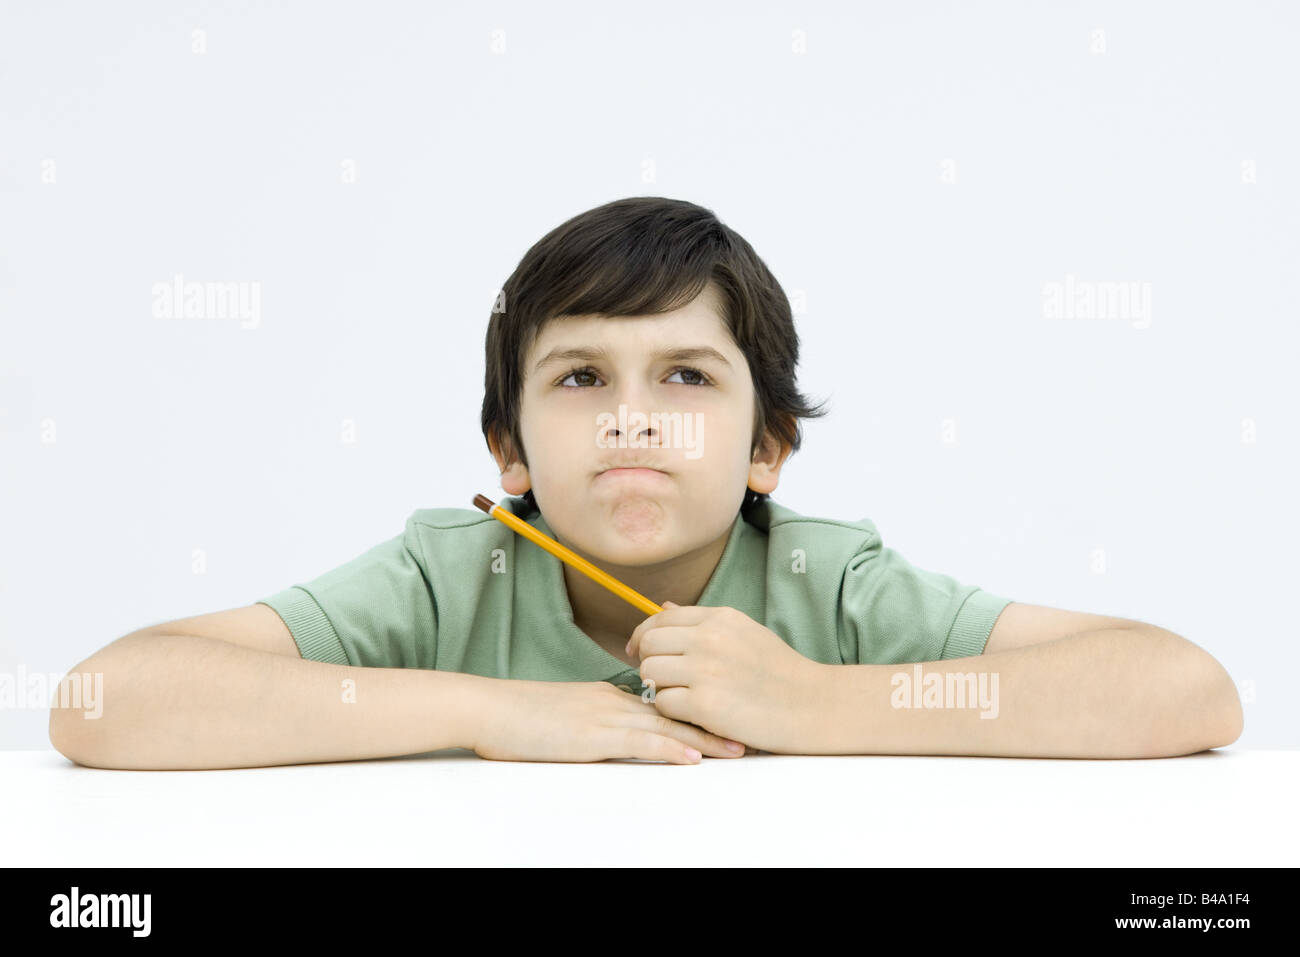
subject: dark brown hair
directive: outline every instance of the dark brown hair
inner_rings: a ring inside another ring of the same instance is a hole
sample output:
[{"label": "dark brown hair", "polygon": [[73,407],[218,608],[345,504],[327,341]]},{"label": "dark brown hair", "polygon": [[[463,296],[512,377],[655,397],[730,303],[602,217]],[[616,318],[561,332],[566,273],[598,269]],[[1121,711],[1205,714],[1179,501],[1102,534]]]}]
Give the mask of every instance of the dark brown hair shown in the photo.
[{"label": "dark brown hair", "polygon": [[[527,467],[520,431],[520,411],[525,357],[546,323],[574,315],[635,316],[665,313],[689,304],[712,282],[718,291],[726,326],[749,366],[756,396],[756,412],[750,457],[758,451],[765,429],[796,452],[802,444],[801,419],[825,416],[824,402],[814,408],[797,389],[795,373],[799,344],[788,299],[775,277],[745,239],[721,222],[712,211],[686,201],[657,197],[632,197],[613,201],[579,214],[550,231],[528,250],[502,289],[489,321],[486,337],[485,395],[480,419],[485,439],[498,435],[507,463],[516,458]],[[742,512],[766,500],[768,496],[747,488]],[[531,489],[523,496],[530,510],[538,508]]]}]

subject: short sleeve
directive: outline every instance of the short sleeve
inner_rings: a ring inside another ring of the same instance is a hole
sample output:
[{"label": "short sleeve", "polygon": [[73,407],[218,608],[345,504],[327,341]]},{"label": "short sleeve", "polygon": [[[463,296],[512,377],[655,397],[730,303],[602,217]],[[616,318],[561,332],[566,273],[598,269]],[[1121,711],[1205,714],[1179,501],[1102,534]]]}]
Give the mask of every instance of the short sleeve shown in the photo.
[{"label": "short sleeve", "polygon": [[366,667],[433,668],[436,654],[437,610],[424,565],[420,541],[409,524],[407,530],[342,565],[305,582],[258,600],[275,610],[286,623],[304,659]]},{"label": "short sleeve", "polygon": [[839,625],[841,652],[845,663],[867,664],[933,661],[981,655],[998,615],[1012,600],[960,582],[952,576],[917,568],[896,551],[883,546],[879,533],[875,533],[847,564],[841,588]]}]

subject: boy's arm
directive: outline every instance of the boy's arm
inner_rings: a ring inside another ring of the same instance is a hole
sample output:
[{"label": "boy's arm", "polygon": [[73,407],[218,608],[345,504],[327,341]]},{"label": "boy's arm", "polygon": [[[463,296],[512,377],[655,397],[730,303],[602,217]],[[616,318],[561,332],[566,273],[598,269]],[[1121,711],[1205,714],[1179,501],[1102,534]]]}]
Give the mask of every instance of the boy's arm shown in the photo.
[{"label": "boy's arm", "polygon": [[147,629],[118,639],[73,669],[77,674],[102,674],[100,717],[84,717],[85,708],[56,707],[51,709],[50,738],[56,749],[77,763],[93,767],[150,770],[253,767],[380,758],[460,747],[473,749],[478,722],[495,700],[496,679],[460,673],[415,669],[353,667],[302,659],[295,653],[277,653],[217,638]]},{"label": "boy's arm", "polygon": [[[1061,635],[1046,630],[1035,636],[1017,630],[1014,621],[1059,610],[1035,608],[1014,613],[1009,605],[990,639],[984,655],[915,664],[861,665],[824,665],[826,703],[809,728],[809,754],[915,754],[1090,758],[1149,758],[1182,755],[1230,744],[1240,736],[1244,718],[1235,684],[1220,663],[1198,646],[1163,628],[1134,621]],[[929,700],[955,704],[959,699],[944,694],[959,674],[975,676],[960,682],[967,689],[984,690],[985,703],[958,707],[925,707],[927,686],[931,687]],[[1058,629],[1069,620],[1057,616]]]}]

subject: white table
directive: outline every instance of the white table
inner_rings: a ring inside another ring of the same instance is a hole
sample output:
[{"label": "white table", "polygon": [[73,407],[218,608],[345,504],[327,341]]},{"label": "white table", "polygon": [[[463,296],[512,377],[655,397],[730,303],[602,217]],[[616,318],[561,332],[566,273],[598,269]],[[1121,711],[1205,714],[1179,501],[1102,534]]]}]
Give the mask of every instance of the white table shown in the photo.
[{"label": "white table", "polygon": [[385,760],[217,771],[112,771],[79,767],[53,750],[0,752],[0,818],[7,822],[3,856],[7,866],[80,867],[212,866],[717,865],[876,866],[1296,866],[1300,861],[1296,805],[1300,752],[1221,750],[1177,759],[1101,761],[894,756],[811,757],[758,754],[681,766],[631,760],[584,764],[494,762],[459,749]]}]

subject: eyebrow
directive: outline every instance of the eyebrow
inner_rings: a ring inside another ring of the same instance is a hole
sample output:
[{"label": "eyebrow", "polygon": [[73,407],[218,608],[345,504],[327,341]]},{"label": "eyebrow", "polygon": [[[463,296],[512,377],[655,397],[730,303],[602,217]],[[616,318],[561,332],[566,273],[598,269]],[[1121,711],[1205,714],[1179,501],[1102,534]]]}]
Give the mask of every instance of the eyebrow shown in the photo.
[{"label": "eyebrow", "polygon": [[[711,360],[719,362],[730,370],[732,365],[718,350],[707,346],[693,346],[661,350],[653,354],[652,358],[674,361],[688,361]],[[591,361],[609,359],[609,352],[602,348],[580,347],[558,347],[553,349],[534,366],[534,372],[553,362],[564,360],[571,361]]]}]

